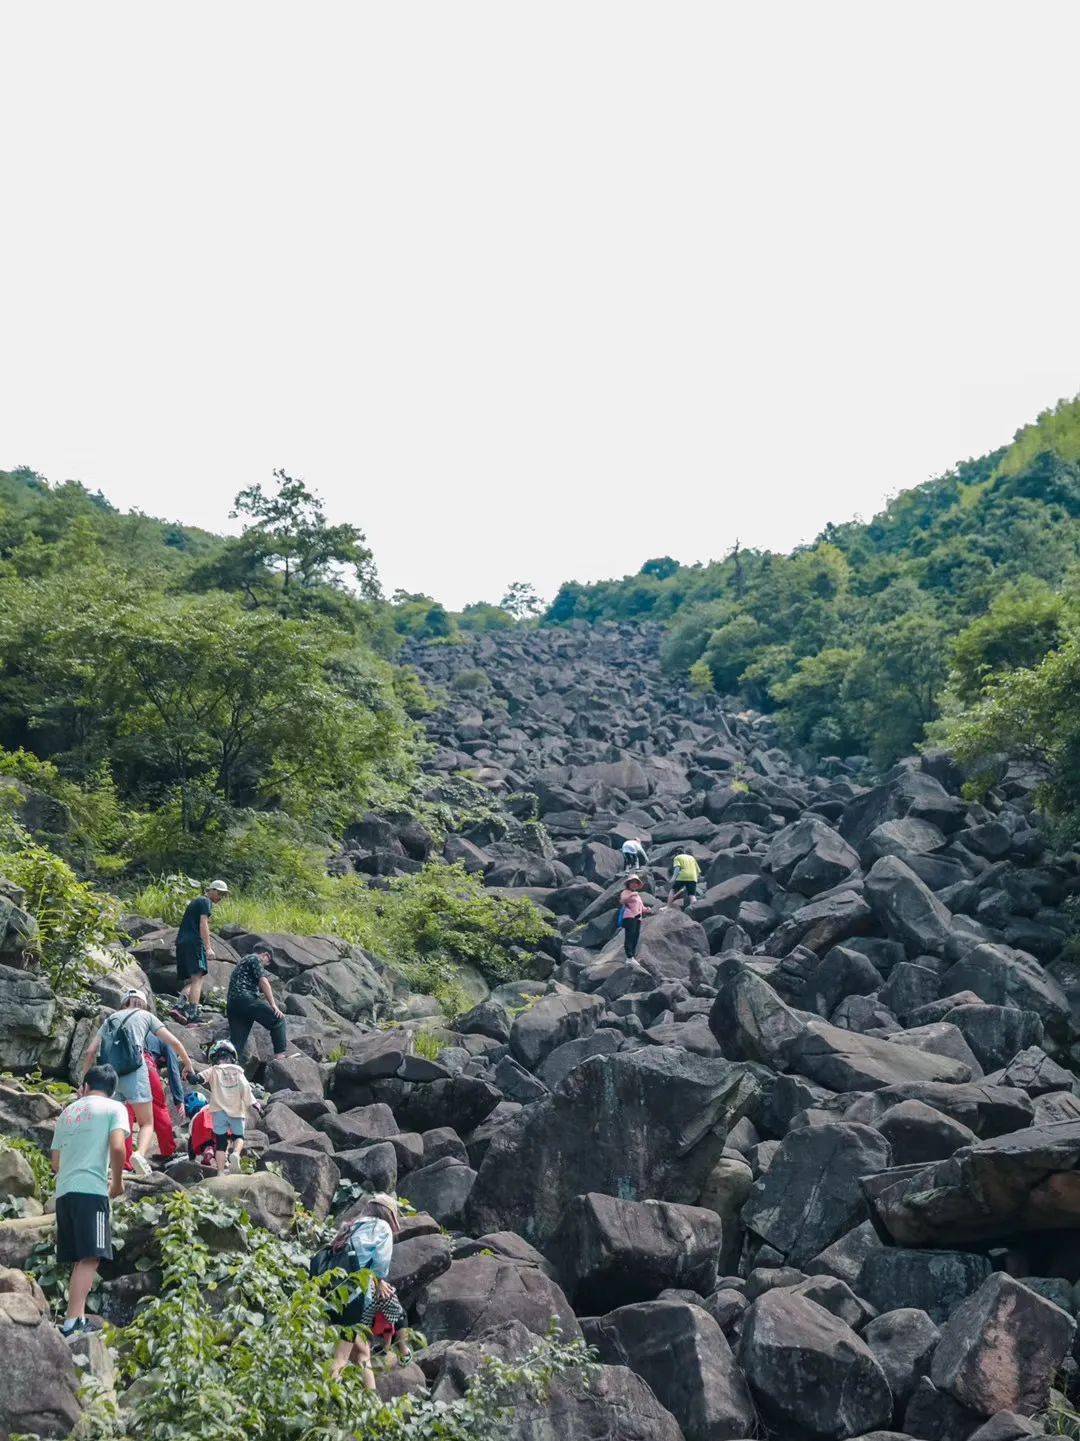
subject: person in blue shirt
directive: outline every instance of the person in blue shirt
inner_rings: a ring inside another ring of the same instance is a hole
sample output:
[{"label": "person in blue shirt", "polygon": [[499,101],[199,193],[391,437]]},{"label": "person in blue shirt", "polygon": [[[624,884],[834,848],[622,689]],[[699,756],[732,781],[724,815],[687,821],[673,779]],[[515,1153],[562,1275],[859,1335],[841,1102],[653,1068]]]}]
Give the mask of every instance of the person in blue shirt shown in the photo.
[{"label": "person in blue shirt", "polygon": [[407,1346],[406,1315],[395,1290],[387,1280],[392,1258],[394,1238],[400,1230],[400,1216],[396,1200],[386,1193],[377,1193],[362,1208],[359,1216],[341,1227],[331,1244],[331,1251],[353,1251],[353,1269],[372,1273],[367,1285],[356,1289],[343,1309],[332,1318],[334,1324],[347,1329],[349,1334],[337,1345],[331,1376],[338,1378],[349,1364],[362,1366],[364,1386],[370,1390],[375,1390],[370,1344],[365,1337],[357,1336],[353,1328],[364,1327],[377,1339],[384,1338],[402,1364],[412,1355]]}]

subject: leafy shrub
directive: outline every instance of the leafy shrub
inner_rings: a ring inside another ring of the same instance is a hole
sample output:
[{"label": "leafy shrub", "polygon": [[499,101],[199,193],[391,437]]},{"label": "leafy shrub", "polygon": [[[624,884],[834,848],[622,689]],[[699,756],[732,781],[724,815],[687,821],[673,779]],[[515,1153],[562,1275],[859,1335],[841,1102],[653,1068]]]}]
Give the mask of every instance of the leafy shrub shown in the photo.
[{"label": "leafy shrub", "polygon": [[708,694],[715,692],[715,685],[712,670],[704,657],[700,657],[689,669],[689,678],[692,689],[699,694]]},{"label": "leafy shrub", "polygon": [[491,688],[491,683],[485,672],[480,669],[466,669],[459,672],[451,682],[451,689],[458,692],[469,693],[484,691]]},{"label": "leafy shrub", "polygon": [[33,841],[22,827],[9,819],[0,824],[0,872],[26,892],[26,908],[38,922],[38,935],[33,947],[56,994],[78,996],[85,992],[91,980],[104,970],[104,963],[91,954],[92,949],[100,948],[119,937],[116,901],[79,880],[70,866],[48,848]]},{"label": "leafy shrub", "polygon": [[[330,1363],[339,1334],[329,1323],[330,1312],[348,1293],[331,1277],[309,1280],[301,1247],[253,1226],[247,1216],[198,1191],[173,1193],[162,1204],[157,1239],[163,1276],[161,1290],[140,1308],[131,1326],[105,1331],[118,1362],[123,1420],[105,1401],[91,1409],[88,1441],[131,1435],[150,1441],[272,1441],[358,1441],[359,1437],[396,1441],[495,1441],[514,1400],[529,1394],[542,1397],[553,1378],[594,1369],[581,1343],[563,1343],[554,1334],[522,1362],[508,1367],[490,1360],[477,1375],[464,1399],[446,1404],[406,1396],[388,1404],[363,1389],[359,1368],[347,1368],[339,1380],[331,1380]],[[208,1243],[207,1234],[229,1237],[229,1249]]]}]

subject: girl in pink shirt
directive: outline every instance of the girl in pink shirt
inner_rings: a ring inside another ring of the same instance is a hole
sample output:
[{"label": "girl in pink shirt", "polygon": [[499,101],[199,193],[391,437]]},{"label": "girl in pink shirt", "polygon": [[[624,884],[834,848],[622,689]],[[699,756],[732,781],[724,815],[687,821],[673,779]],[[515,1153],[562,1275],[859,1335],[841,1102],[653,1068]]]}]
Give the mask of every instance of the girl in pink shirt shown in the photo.
[{"label": "girl in pink shirt", "polygon": [[644,884],[640,876],[633,874],[628,877],[624,888],[620,896],[620,903],[624,941],[624,950],[627,960],[635,957],[640,938],[642,917],[653,913],[645,907],[641,894]]}]

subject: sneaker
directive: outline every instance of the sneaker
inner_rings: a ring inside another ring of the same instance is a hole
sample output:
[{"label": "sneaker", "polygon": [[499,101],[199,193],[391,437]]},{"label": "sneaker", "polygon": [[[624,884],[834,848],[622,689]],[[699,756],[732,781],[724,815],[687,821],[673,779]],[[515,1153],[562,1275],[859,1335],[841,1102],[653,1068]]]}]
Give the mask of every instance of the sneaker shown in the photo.
[{"label": "sneaker", "polygon": [[131,1161],[132,1169],[138,1178],[144,1180],[149,1178],[152,1174],[152,1168],[146,1157],[136,1150],[132,1152]]},{"label": "sneaker", "polygon": [[67,1319],[59,1325],[60,1334],[65,1339],[71,1339],[87,1333],[91,1329],[84,1318]]},{"label": "sneaker", "polygon": [[234,1151],[229,1153],[227,1161],[227,1170],[231,1173],[241,1173],[241,1159],[240,1154]]},{"label": "sneaker", "polygon": [[190,1020],[187,1007],[183,1003],[179,1003],[170,1009],[170,1016],[181,1024],[188,1024]]}]

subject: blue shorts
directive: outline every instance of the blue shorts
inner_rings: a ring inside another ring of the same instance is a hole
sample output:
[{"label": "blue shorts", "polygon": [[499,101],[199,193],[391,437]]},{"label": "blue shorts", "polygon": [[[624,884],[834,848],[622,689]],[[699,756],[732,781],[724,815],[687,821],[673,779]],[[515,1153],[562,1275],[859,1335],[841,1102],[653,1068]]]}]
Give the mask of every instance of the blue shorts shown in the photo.
[{"label": "blue shorts", "polygon": [[212,1112],[211,1120],[215,1137],[221,1139],[230,1136],[236,1139],[242,1139],[245,1135],[245,1121],[243,1117],[230,1117],[226,1113]]}]

